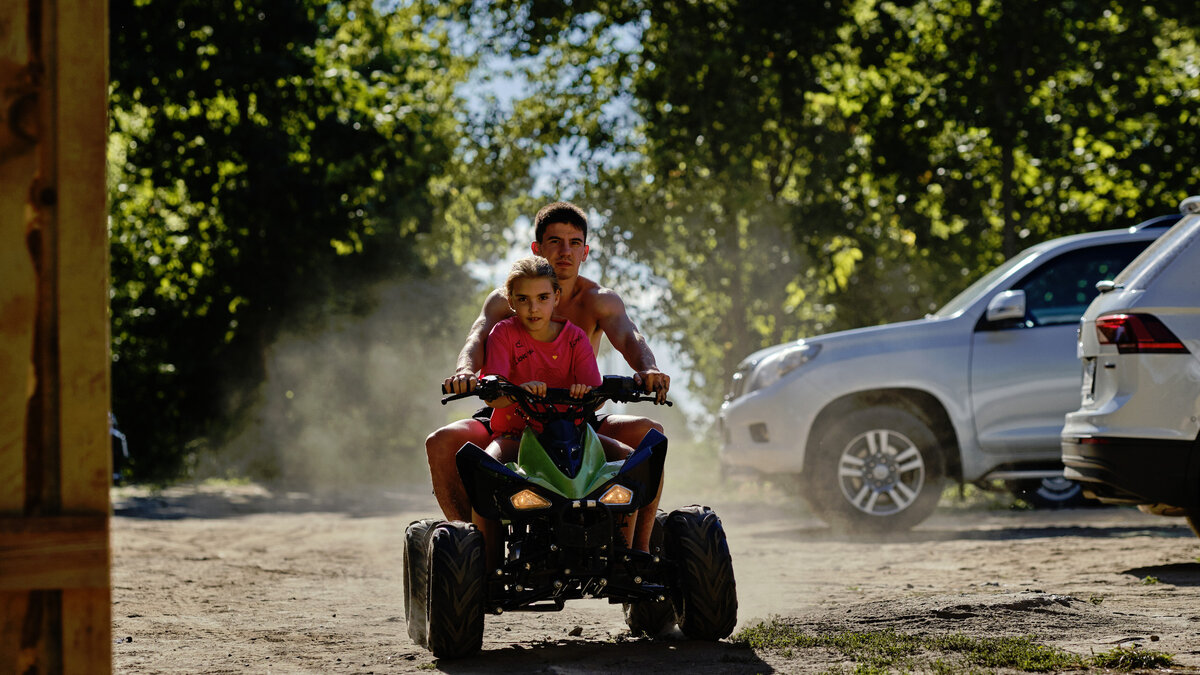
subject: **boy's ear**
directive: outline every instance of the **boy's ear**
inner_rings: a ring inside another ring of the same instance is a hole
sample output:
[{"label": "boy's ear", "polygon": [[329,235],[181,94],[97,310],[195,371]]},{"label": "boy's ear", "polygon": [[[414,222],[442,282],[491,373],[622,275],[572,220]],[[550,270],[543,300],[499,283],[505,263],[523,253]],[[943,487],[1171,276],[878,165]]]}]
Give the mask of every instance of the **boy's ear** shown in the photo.
[{"label": "boy's ear", "polygon": [[535,241],[531,243],[531,249],[534,254],[540,256],[540,247],[539,242]]}]

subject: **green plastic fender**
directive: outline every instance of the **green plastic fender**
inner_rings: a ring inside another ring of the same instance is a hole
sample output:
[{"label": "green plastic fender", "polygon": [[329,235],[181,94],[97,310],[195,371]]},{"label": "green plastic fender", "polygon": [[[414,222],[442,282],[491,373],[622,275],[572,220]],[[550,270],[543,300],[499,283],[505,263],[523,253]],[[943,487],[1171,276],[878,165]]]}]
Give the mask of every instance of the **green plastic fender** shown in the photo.
[{"label": "green plastic fender", "polygon": [[582,499],[616,475],[624,462],[606,462],[605,455],[597,434],[590,426],[585,424],[581,467],[575,478],[569,478],[559,470],[538,441],[534,432],[527,426],[523,432],[519,446],[517,462],[507,464],[508,468],[521,475],[534,484],[557,493],[569,499]]}]

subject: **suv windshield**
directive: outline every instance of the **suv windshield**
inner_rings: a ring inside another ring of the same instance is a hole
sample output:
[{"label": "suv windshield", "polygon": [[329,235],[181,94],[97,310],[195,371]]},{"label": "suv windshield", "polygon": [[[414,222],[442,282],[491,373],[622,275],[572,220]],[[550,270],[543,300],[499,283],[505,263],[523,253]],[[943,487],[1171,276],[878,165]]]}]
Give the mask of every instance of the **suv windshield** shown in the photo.
[{"label": "suv windshield", "polygon": [[1039,245],[1027,249],[984,275],[977,280],[935,312],[928,316],[934,318],[946,318],[961,312],[974,302],[977,296],[999,279],[1005,276],[1011,271],[1025,264],[1043,248]]}]

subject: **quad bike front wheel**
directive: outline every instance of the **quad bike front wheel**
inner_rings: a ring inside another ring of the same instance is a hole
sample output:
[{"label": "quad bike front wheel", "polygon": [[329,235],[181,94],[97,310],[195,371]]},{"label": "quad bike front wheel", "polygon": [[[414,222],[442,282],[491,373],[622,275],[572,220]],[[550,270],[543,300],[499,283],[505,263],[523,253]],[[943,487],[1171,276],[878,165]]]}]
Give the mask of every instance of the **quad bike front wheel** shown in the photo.
[{"label": "quad bike front wheel", "polygon": [[[631,633],[636,636],[645,635],[651,637],[656,637],[676,624],[675,610],[670,600],[665,598],[661,600],[645,600],[623,604],[624,617]],[[655,518],[650,540],[650,552],[661,554],[664,545],[665,525],[667,513],[659,511]]]},{"label": "quad bike front wheel", "polygon": [[666,553],[679,566],[672,599],[679,626],[684,635],[692,639],[719,640],[730,635],[735,627],[737,618],[737,604],[736,587],[731,558],[725,534],[719,518],[710,508],[702,506],[691,506],[671,512],[666,520],[664,537]]},{"label": "quad bike front wheel", "polygon": [[427,608],[430,531],[440,521],[432,519],[413,521],[406,529],[404,553],[404,604],[408,635],[419,646],[427,646]]},{"label": "quad bike front wheel", "polygon": [[455,521],[437,524],[432,530],[429,547],[428,593],[426,610],[427,620],[427,646],[436,658],[457,658],[477,653],[482,646],[486,597],[485,564],[485,549],[483,536],[473,524]]}]

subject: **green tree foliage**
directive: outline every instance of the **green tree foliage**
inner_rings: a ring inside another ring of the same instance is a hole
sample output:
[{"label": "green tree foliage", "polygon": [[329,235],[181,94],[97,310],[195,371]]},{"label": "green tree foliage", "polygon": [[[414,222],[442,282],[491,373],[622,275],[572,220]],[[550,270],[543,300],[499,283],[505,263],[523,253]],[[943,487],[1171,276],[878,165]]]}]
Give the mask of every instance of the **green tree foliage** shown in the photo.
[{"label": "green tree foliage", "polygon": [[711,405],[738,359],[759,347],[811,333],[921,316],[1024,245],[1062,234],[1120,226],[1175,209],[1179,199],[1194,190],[1195,172],[1186,154],[1200,130],[1194,110],[1199,94],[1198,6],[1185,2],[1037,2],[1033,0],[943,0],[827,2],[642,0],[569,2],[508,0],[486,7],[506,46],[531,72],[531,94],[516,105],[511,128],[537,151],[563,154],[583,166],[577,199],[602,211],[606,243],[660,274],[665,292],[653,327],[684,350]]},{"label": "green tree foliage", "polygon": [[309,324],[330,308],[349,313],[366,310],[365,285],[380,278],[427,276],[439,242],[466,236],[432,223],[473,222],[461,203],[465,195],[478,204],[480,191],[463,190],[464,112],[455,88],[466,78],[470,63],[452,53],[446,12],[416,4],[386,10],[366,1],[316,2],[114,0],[110,3],[111,43],[110,171],[114,405],[121,424],[138,449],[134,459],[141,475],[166,475],[178,469],[186,443],[213,431],[212,422],[238,412],[227,408],[229,391],[253,387],[264,376],[266,348],[286,324]]},{"label": "green tree foliage", "polygon": [[[855,240],[867,262],[856,271],[855,284],[835,300],[842,326],[916,316],[940,302],[975,276],[1032,243],[1063,234],[1128,225],[1146,217],[1174,211],[1195,176],[1182,152],[1200,130],[1195,116],[1175,104],[1193,105],[1200,91],[1179,78],[1198,67],[1195,26],[1196,5],[1187,3],[1041,3],[1019,0],[978,3],[956,0],[931,0],[915,3],[858,3],[853,26],[842,28],[844,40],[826,61],[828,100],[854,112],[844,117],[861,126],[863,151],[854,171],[877,192],[848,193],[853,203],[871,208],[861,211]],[[919,301],[889,318],[890,298],[909,294]],[[896,241],[912,247],[910,255],[891,256]]]}]

